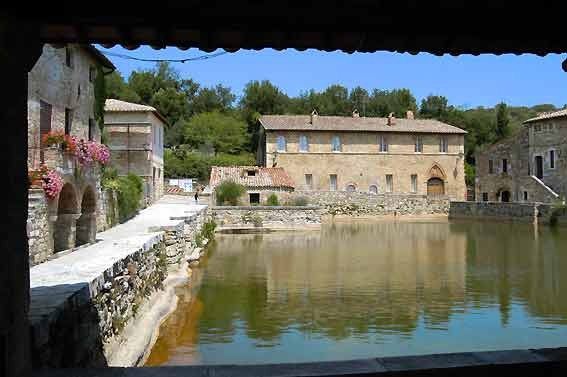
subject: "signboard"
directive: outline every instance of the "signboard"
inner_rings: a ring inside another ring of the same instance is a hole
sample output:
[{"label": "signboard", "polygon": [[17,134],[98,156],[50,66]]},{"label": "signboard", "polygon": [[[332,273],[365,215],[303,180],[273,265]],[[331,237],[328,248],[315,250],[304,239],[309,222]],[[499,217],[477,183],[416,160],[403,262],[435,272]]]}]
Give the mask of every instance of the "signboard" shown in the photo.
[{"label": "signboard", "polygon": [[184,192],[192,192],[193,190],[193,180],[191,179],[179,179],[178,186],[184,190]]}]

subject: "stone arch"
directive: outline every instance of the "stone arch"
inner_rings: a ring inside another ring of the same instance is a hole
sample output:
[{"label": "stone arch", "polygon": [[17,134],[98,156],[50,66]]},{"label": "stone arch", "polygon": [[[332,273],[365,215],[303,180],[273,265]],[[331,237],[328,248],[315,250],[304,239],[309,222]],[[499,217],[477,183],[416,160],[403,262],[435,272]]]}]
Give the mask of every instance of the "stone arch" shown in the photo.
[{"label": "stone arch", "polygon": [[374,194],[374,195],[378,194],[378,188],[377,184],[371,184],[369,187],[369,192],[370,194]]},{"label": "stone arch", "polygon": [[350,192],[354,192],[358,191],[358,187],[357,187],[356,183],[352,182],[348,182],[345,186],[345,191]]},{"label": "stone arch", "polygon": [[510,189],[506,187],[501,187],[497,192],[497,201],[502,202],[510,202],[512,198],[511,197],[511,193]]},{"label": "stone arch", "polygon": [[446,175],[444,171],[438,163],[434,163],[430,169],[429,170],[427,175],[428,179],[433,178],[437,178],[446,181]]},{"label": "stone arch", "polygon": [[96,237],[96,197],[94,189],[90,186],[87,186],[83,193],[81,201],[81,212],[76,224],[76,246],[94,242]]},{"label": "stone arch", "polygon": [[73,248],[75,244],[76,227],[75,222],[78,213],[77,198],[75,187],[70,183],[66,183],[59,194],[57,206],[57,218],[53,225],[53,239],[54,253]]}]

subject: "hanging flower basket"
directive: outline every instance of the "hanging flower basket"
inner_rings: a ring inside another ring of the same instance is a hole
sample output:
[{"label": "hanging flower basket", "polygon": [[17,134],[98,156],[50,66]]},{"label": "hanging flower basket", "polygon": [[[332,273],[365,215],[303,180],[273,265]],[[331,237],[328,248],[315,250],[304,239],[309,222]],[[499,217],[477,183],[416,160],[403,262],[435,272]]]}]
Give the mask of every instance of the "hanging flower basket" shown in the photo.
[{"label": "hanging flower basket", "polygon": [[39,169],[35,170],[30,170],[28,173],[28,179],[30,187],[39,188],[43,188],[46,196],[49,200],[53,200],[58,196],[62,189],[64,184],[63,180],[56,171],[49,169],[44,163]]}]

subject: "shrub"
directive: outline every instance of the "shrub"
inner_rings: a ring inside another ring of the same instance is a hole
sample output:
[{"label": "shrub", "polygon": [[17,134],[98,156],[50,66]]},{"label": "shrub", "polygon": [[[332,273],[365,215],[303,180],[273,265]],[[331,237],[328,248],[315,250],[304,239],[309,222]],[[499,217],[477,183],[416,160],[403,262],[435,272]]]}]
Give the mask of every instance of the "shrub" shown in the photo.
[{"label": "shrub", "polygon": [[214,220],[210,220],[203,224],[203,229],[202,227],[201,233],[203,237],[211,241],[214,237],[214,232],[216,228],[217,224]]},{"label": "shrub", "polygon": [[261,216],[256,213],[250,211],[248,212],[242,216],[242,222],[245,223],[253,223],[256,227],[260,227],[263,225],[263,221],[261,217]]},{"label": "shrub", "polygon": [[290,205],[295,206],[307,206],[309,202],[308,198],[304,196],[299,196],[294,198],[293,198],[290,203]]},{"label": "shrub", "polygon": [[270,194],[267,200],[267,203],[265,203],[269,206],[279,206],[279,201],[277,196],[275,193],[271,193],[273,194]]},{"label": "shrub", "polygon": [[239,199],[246,192],[245,187],[235,182],[227,180],[222,182],[216,189],[216,193],[217,205],[230,205],[234,206],[238,205]]},{"label": "shrub", "polygon": [[129,219],[137,213],[143,193],[143,179],[135,174],[131,173],[124,177],[119,177],[113,180],[111,186],[115,187],[115,191],[117,192],[119,221],[123,222]]}]

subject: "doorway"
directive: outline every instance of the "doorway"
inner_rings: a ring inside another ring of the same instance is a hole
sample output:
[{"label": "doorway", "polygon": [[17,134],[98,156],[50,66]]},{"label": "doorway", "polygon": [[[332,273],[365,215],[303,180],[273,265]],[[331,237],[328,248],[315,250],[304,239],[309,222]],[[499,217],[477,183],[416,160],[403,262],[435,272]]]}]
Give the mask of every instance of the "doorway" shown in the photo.
[{"label": "doorway", "polygon": [[535,156],[535,176],[540,179],[543,179],[543,157],[541,156]]}]

